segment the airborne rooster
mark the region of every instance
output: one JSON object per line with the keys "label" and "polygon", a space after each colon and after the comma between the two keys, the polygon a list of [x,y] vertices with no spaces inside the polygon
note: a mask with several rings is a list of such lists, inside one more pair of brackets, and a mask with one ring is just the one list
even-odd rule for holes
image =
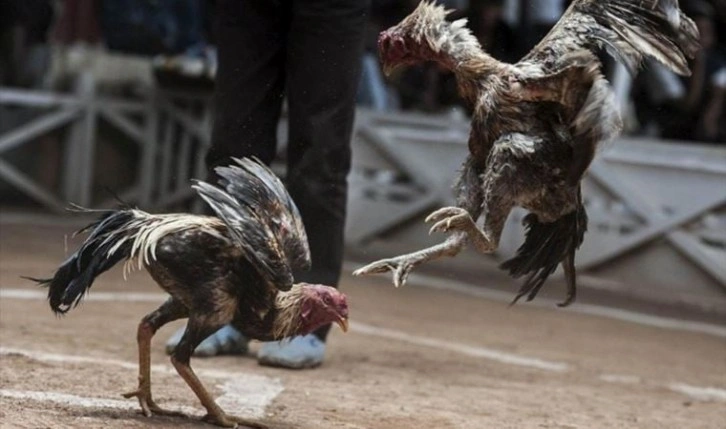
{"label": "airborne rooster", "polygon": [[[469,241],[483,254],[495,251],[505,222],[513,206],[520,206],[531,212],[524,219],[527,230],[525,241],[513,258],[501,265],[514,277],[528,276],[513,302],[526,295],[529,301],[534,298],[550,274],[562,263],[568,287],[567,297],[561,306],[569,305],[575,299],[576,287],[574,257],[587,229],[587,218],[581,195],[580,182],[593,157],[600,142],[616,137],[622,126],[610,87],[601,72],[602,65],[597,55],[602,48],[612,54],[634,73],[645,56],[651,56],[681,76],[690,74],[686,57],[693,57],[699,48],[697,27],[679,8],[677,0],[575,0],[549,34],[521,61],[513,65],[497,61],[482,50],[463,20],[447,22],[445,8],[424,1],[405,19],[379,36],[379,48],[384,70],[388,73],[397,66],[433,61],[452,71],[456,76],[460,93],[474,108],[469,143],[470,155],[464,163],[456,188],[457,206],[443,208],[432,213],[425,221],[435,222],[430,231],[454,232],[444,243],[413,253],[375,262],[353,273],[359,275],[392,271],[396,287],[404,284],[411,269],[429,260],[458,254]],[[482,230],[475,223],[481,215],[484,219]]]}
{"label": "airborne rooster", "polygon": [[161,409],[152,401],[150,375],[150,344],[152,336],[163,325],[181,318],[189,318],[185,333],[171,358],[173,365],[207,410],[206,421],[230,428],[240,424],[259,427],[264,425],[228,415],[218,406],[189,366],[190,356],[200,342],[229,322],[248,338],[269,341],[310,333],[324,324],[337,322],[345,332],[348,325],[348,310],[346,297],[334,288],[321,285],[293,284],[292,268],[309,268],[310,256],[306,234],[296,207],[281,183],[268,168],[249,159],[235,160],[238,165],[215,169],[220,178],[220,188],[200,181],[193,186],[219,217],[178,214],[154,215],[129,207],[104,212],[100,218],[79,232],[91,232],[78,251],[59,267],[52,279],[36,280],[47,286],[50,305],[55,314],[63,314],[80,302],[96,277],[125,258],[128,264],[146,268],[153,278],[171,297],[155,311],[144,317],[138,327],[139,373],[139,389],[123,396],[137,397],[144,414],[179,414]]}

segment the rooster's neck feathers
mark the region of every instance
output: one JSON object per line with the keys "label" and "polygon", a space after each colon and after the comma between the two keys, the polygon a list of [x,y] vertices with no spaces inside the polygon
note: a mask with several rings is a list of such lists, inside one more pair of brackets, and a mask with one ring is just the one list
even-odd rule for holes
{"label": "rooster's neck feathers", "polygon": [[431,58],[455,73],[461,85],[465,87],[487,75],[501,70],[505,65],[484,52],[478,40],[467,26],[467,19],[463,18],[452,22],[446,21],[446,15],[450,12],[443,7],[432,2],[422,1],[409,18],[414,22],[412,34],[420,43],[427,43],[435,57]]}
{"label": "rooster's neck feathers", "polygon": [[131,250],[124,268],[124,277],[135,268],[141,269],[146,265],[153,263],[156,259],[156,249],[160,240],[168,235],[191,229],[198,229],[220,240],[229,241],[220,231],[225,226],[218,218],[188,214],[152,214],[136,209],[131,209],[131,220],[119,228],[92,238],[100,243],[116,242],[108,251],[107,257],[112,257],[125,243],[131,243]]}
{"label": "rooster's neck feathers", "polygon": [[295,283],[289,291],[283,292],[278,292],[275,302],[275,307],[277,311],[277,315],[273,324],[272,331],[274,338],[283,338],[295,336],[300,326],[300,318],[304,296],[303,286]]}
{"label": "rooster's neck feathers", "polygon": [[446,22],[426,36],[430,46],[437,53],[450,62],[450,67],[456,74],[478,76],[496,71],[500,65],[498,61],[483,51],[478,41],[466,25],[467,19],[460,19],[451,23]]}

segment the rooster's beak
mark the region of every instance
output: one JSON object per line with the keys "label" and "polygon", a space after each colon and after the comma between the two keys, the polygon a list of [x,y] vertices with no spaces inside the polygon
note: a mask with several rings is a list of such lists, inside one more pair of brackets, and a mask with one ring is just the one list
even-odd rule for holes
{"label": "rooster's beak", "polygon": [[392,64],[384,64],[383,67],[383,72],[386,77],[389,78],[398,67],[398,65]]}
{"label": "rooster's beak", "polygon": [[340,326],[341,329],[344,333],[348,331],[349,326],[349,322],[347,318],[348,317],[339,317],[339,318],[336,323]]}

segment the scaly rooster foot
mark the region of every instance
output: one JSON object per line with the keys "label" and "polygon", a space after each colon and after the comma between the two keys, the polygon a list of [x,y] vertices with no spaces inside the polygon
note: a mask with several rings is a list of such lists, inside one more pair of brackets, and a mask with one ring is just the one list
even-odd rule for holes
{"label": "scaly rooster foot", "polygon": [[426,223],[432,222],[436,222],[429,231],[429,235],[435,232],[448,232],[455,230],[466,232],[470,231],[472,228],[476,228],[476,224],[469,213],[465,209],[457,207],[445,207],[431,213],[425,220]]}
{"label": "scaly rooster foot", "polygon": [[568,306],[574,302],[576,298],[576,293],[573,289],[572,291],[568,291],[568,292],[564,301],[557,304],[558,307],[563,307],[563,308]]}
{"label": "scaly rooster foot", "polygon": [[388,272],[393,272],[393,282],[395,287],[400,287],[406,283],[409,273],[417,264],[410,258],[403,256],[392,258],[384,259],[374,262],[359,269],[353,272],[353,276],[358,276]]}
{"label": "scaly rooster foot", "polygon": [[205,415],[201,421],[222,427],[231,428],[242,428],[244,427],[256,429],[267,429],[268,427],[264,424],[251,420],[234,416],[231,416],[224,413],[217,414],[219,415],[209,414]]}
{"label": "scaly rooster foot", "polygon": [[187,417],[183,412],[167,410],[159,407],[152,399],[150,389],[139,388],[138,390],[126,393],[121,396],[128,399],[133,397],[137,397],[143,414],[147,417],[150,417],[155,414],[165,416]]}

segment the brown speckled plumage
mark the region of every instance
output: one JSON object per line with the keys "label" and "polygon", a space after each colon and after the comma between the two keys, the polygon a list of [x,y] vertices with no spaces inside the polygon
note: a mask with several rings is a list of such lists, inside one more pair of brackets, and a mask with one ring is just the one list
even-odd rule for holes
{"label": "brown speckled plumage", "polygon": [[[653,57],[675,72],[686,75],[690,73],[687,61],[698,50],[698,34],[694,23],[679,9],[677,0],[575,0],[549,34],[526,56],[515,65],[499,62],[483,51],[462,20],[450,22],[445,19],[448,12],[442,7],[426,1],[400,23],[380,34],[379,45],[384,71],[389,72],[398,66],[433,61],[453,71],[456,76],[460,93],[473,107],[468,159],[464,163],[456,186],[457,206],[440,209],[430,215],[426,222],[435,222],[430,231],[453,232],[445,243],[410,254],[375,262],[354,273],[358,275],[392,271],[396,287],[404,283],[411,269],[424,262],[443,256],[454,256],[469,242],[485,254],[496,250],[505,221],[513,207],[520,205],[531,213],[524,219],[528,229],[525,241],[516,256],[502,265],[513,277],[528,276],[515,301],[521,297],[534,298],[548,276],[562,263],[568,283],[568,297],[562,305],[569,305],[575,298],[574,254],[584,238],[587,220],[580,189],[580,181],[592,160],[600,143],[618,136],[621,128],[621,120],[608,83],[602,74],[598,52],[605,49],[634,72],[646,56]],[[475,222],[480,216],[484,219],[481,230]]]}
{"label": "brown speckled plumage", "polygon": [[150,386],[150,341],[155,332],[164,325],[177,319],[188,318],[186,330],[171,359],[178,372],[197,395],[208,413],[207,421],[230,428],[238,423],[256,427],[265,425],[226,415],[216,404],[189,366],[190,357],[199,343],[225,325],[231,324],[248,338],[267,341],[311,333],[320,326],[334,322],[347,330],[348,310],[346,296],[331,287],[293,282],[292,269],[309,267],[310,257],[306,234],[297,209],[282,184],[266,166],[248,159],[243,159],[228,167],[218,167],[216,171],[220,178],[219,187],[203,182],[196,182],[194,188],[216,213],[217,217],[186,214],[150,214],[131,207],[102,211],[100,218],[79,232],[90,232],[77,252],[59,267],[51,279],[37,281],[47,286],[50,308],[58,314],[64,314],[79,303],[98,275],[125,259],[129,268],[145,267],[157,284],[171,296],[165,303],[142,319],[137,332],[140,365],[139,388],[125,397],[137,397],[145,415],[170,414],[153,403]]}

